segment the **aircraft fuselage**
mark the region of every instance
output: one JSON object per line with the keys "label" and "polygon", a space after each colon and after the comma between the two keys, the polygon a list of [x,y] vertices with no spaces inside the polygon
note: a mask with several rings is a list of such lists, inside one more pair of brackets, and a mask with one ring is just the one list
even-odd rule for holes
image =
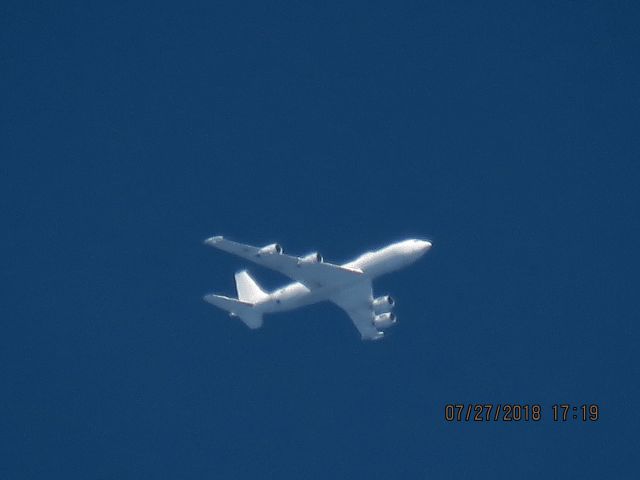
{"label": "aircraft fuselage", "polygon": [[367,252],[342,266],[346,268],[360,270],[363,274],[349,282],[329,285],[311,289],[299,282],[292,283],[272,292],[264,299],[253,306],[258,310],[265,313],[282,312],[324,301],[337,291],[348,288],[352,285],[364,281],[371,280],[409,265],[415,262],[427,252],[432,245],[429,241],[411,239],[392,244],[376,251]]}

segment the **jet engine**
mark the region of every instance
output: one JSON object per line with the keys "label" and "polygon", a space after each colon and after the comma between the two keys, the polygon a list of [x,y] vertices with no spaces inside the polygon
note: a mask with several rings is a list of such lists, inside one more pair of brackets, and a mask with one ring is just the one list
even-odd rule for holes
{"label": "jet engine", "polygon": [[389,312],[393,307],[395,303],[394,299],[390,295],[386,295],[376,298],[373,302],[373,310],[377,313]]}
{"label": "jet engine", "polygon": [[264,255],[281,254],[283,253],[283,249],[281,245],[277,243],[274,243],[261,248],[258,253],[258,255]]}
{"label": "jet engine", "polygon": [[307,264],[311,264],[320,263],[324,262],[322,257],[319,253],[315,252],[309,254],[302,257],[298,260],[298,265]]}
{"label": "jet engine", "polygon": [[394,313],[388,312],[374,316],[374,326],[379,329],[384,329],[389,327],[393,325],[397,322],[397,317]]}

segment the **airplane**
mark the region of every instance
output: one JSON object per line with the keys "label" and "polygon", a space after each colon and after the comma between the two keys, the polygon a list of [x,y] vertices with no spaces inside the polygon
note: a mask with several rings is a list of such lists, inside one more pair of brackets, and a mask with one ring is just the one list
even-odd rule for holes
{"label": "airplane", "polygon": [[432,246],[431,241],[411,239],[391,244],[376,251],[367,252],[353,260],[342,265],[337,265],[325,262],[320,254],[316,252],[300,257],[285,254],[280,244],[275,243],[262,247],[256,247],[235,242],[220,236],[214,236],[203,241],[207,245],[238,256],[260,265],[277,271],[293,279],[293,283],[268,293],[262,289],[245,269],[234,274],[238,299],[214,294],[204,295],[205,301],[229,312],[232,317],[237,317],[253,330],[263,326],[263,315],[290,310],[328,300],[340,307],[349,315],[363,340],[381,340],[384,336],[383,330],[397,323],[397,316],[392,312],[395,302],[391,296],[385,295],[374,298],[372,292],[372,279],[412,264],[425,254]]}

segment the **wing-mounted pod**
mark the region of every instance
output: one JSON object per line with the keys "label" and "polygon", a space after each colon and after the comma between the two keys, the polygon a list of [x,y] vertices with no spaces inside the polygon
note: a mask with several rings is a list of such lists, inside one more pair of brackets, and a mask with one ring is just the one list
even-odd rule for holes
{"label": "wing-mounted pod", "polygon": [[258,252],[257,256],[266,255],[281,254],[283,253],[283,249],[281,245],[277,243],[274,243],[261,248]]}
{"label": "wing-mounted pod", "polygon": [[383,329],[388,328],[392,326],[397,323],[397,317],[394,313],[388,312],[378,315],[376,315],[373,322],[375,327],[379,329]]}
{"label": "wing-mounted pod", "polygon": [[298,259],[298,263],[297,261],[298,266],[309,264],[323,263],[323,258],[318,252],[314,252],[304,256]]}
{"label": "wing-mounted pod", "polygon": [[372,304],[375,313],[377,314],[391,311],[395,304],[395,300],[389,295],[385,295],[375,299]]}
{"label": "wing-mounted pod", "polygon": [[383,339],[385,335],[384,332],[377,332],[377,333],[375,336],[363,338],[363,340],[375,341],[379,341]]}

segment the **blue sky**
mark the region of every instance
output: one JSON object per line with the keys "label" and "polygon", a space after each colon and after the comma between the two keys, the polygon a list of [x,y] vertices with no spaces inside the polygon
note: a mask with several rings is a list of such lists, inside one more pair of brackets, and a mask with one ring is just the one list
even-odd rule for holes
{"label": "blue sky", "polygon": [[[0,36],[3,56],[2,202],[3,206],[2,396],[0,477],[7,478],[567,478],[632,478],[637,470],[638,206],[638,8],[631,2],[544,3],[498,2],[472,6],[462,2],[350,2],[316,6],[294,2],[188,2],[2,3]],[[343,312],[328,303],[266,319],[264,329],[254,332],[200,300],[205,292],[233,293],[233,273],[247,264],[201,245],[204,238],[216,234],[259,245],[278,241],[293,255],[317,250],[333,263],[408,236],[433,239],[434,247],[418,264],[376,282],[375,293],[394,295],[400,320],[384,342],[363,343]],[[444,405],[470,402],[541,404],[544,417],[540,423],[446,423]],[[561,402],[600,404],[598,423],[552,422],[550,406]],[[258,282],[274,288],[287,279],[250,265]]]}

